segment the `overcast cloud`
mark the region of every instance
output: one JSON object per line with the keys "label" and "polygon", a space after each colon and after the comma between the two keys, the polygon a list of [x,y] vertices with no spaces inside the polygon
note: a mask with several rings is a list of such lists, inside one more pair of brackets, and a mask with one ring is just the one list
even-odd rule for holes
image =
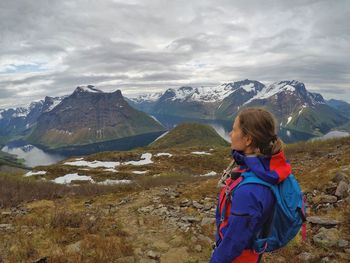
{"label": "overcast cloud", "polygon": [[350,102],[350,0],[325,1],[275,0],[209,1],[205,0],[189,1],[141,0],[137,1],[39,0],[32,1],[20,0],[1,0],[0,5],[0,108],[24,105],[47,96],[57,96],[69,94],[79,85],[92,84],[105,91],[120,89],[126,95],[162,90],[183,85],[204,86],[214,86],[227,82],[248,79],[258,80],[266,84],[277,81],[294,79],[304,82],[309,91],[321,93],[326,99],[337,98]]}

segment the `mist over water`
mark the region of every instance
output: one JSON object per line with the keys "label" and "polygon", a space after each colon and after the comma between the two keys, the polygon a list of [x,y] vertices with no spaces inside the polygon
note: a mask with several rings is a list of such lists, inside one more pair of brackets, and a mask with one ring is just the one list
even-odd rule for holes
{"label": "mist over water", "polygon": [[212,128],[214,128],[217,133],[224,139],[228,142],[231,142],[229,132],[222,126],[218,124],[211,124],[213,123],[209,124]]}
{"label": "mist over water", "polygon": [[7,153],[16,155],[18,159],[24,159],[25,163],[26,166],[31,167],[37,166],[40,165],[48,165],[56,163],[64,159],[65,157],[61,155],[57,154],[48,153],[34,146],[29,144],[24,144],[26,145],[12,147],[7,145],[8,146],[4,146],[1,150]]}

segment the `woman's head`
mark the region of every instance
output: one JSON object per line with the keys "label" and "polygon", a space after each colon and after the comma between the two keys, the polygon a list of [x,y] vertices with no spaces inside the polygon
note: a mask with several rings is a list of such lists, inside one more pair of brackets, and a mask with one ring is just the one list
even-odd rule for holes
{"label": "woman's head", "polygon": [[258,108],[246,108],[240,111],[234,122],[232,131],[231,132],[231,148],[237,150],[245,152],[247,154],[256,153],[260,153],[264,155],[270,155],[275,154],[282,150],[282,141],[277,137],[276,132],[276,125],[274,117],[270,112],[264,109]]}

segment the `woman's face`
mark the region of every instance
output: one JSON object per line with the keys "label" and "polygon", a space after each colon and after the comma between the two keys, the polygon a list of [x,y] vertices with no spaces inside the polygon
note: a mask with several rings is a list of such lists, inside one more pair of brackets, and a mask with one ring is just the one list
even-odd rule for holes
{"label": "woman's face", "polygon": [[250,151],[250,149],[249,145],[251,144],[251,140],[250,136],[244,135],[240,127],[239,122],[239,117],[236,117],[234,122],[233,125],[231,133],[230,131],[231,143],[231,149],[237,150],[238,151],[242,151],[246,153],[249,151]]}

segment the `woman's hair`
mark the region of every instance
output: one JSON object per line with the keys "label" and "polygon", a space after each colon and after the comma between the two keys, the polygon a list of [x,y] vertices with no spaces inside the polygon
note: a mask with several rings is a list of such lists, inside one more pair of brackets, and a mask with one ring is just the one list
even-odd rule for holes
{"label": "woman's hair", "polygon": [[283,143],[281,139],[277,137],[276,130],[276,123],[275,118],[272,113],[264,109],[260,108],[246,108],[238,113],[240,127],[243,133],[243,134],[252,136],[252,141],[253,147],[258,148],[261,154],[266,155],[271,155],[275,154],[279,152],[283,149]]}

